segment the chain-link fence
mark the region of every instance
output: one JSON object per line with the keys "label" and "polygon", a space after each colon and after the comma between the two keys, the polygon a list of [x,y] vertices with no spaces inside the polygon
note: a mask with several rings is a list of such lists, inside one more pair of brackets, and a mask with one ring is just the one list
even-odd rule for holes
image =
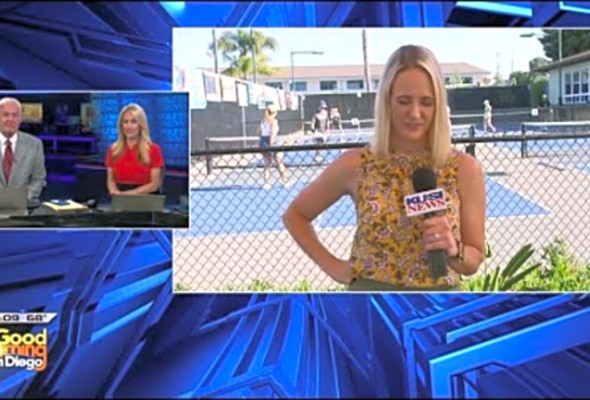
{"label": "chain-link fence", "polygon": [[[242,138],[209,141],[208,149],[192,155],[191,180],[192,193],[191,230],[174,232],[174,273],[176,290],[200,292],[264,289],[269,286],[276,290],[293,290],[304,285],[308,290],[336,290],[340,287],[304,254],[283,226],[282,215],[293,198],[332,161],[349,148],[365,146],[373,133],[368,130],[348,130],[325,137],[317,135],[283,138],[277,147],[260,149],[256,139]],[[502,266],[526,243],[532,243],[537,250],[559,238],[563,239],[582,260],[590,261],[590,208],[588,198],[590,186],[590,122],[569,123],[526,123],[517,131],[488,136],[476,135],[473,125],[453,126],[453,142],[455,147],[475,155],[482,164],[486,174],[487,198],[487,240],[494,254],[482,268]],[[313,221],[319,238],[337,257],[348,259],[355,229],[356,217],[353,202],[344,197]],[[271,157],[273,166],[268,182],[264,178],[264,156]],[[286,167],[288,182],[282,181],[276,160]],[[319,138],[326,139],[325,143],[317,144]]]}

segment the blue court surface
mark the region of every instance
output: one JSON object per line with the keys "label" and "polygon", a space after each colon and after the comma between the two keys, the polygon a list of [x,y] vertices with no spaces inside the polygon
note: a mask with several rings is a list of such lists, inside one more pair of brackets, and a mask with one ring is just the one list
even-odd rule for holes
{"label": "blue court surface", "polygon": [[[279,185],[266,189],[257,186],[243,187],[217,187],[192,189],[191,231],[178,232],[177,236],[182,236],[255,233],[285,230],[281,218],[288,205],[306,184],[299,182],[288,188]],[[487,218],[495,218],[524,216],[547,215],[548,211],[489,178],[486,178],[488,201]],[[354,226],[356,222],[356,215],[352,201],[347,197],[340,200],[318,217],[316,228],[332,228]]]}
{"label": "blue court surface", "polygon": [[[580,138],[578,139],[550,140],[546,141],[535,141],[527,142],[526,149],[529,158],[534,158],[546,165],[575,170],[575,169],[590,174],[590,138]],[[506,142],[504,143],[496,143],[496,146],[510,151],[520,156],[522,148],[522,142]]]}
{"label": "blue court surface", "polygon": [[[319,150],[318,152],[307,150],[282,153],[283,162],[286,167],[290,167],[310,165],[326,165],[331,163],[335,160],[348,149],[331,149],[329,150]],[[250,165],[254,167],[262,167],[264,163],[263,159],[253,160]]]}

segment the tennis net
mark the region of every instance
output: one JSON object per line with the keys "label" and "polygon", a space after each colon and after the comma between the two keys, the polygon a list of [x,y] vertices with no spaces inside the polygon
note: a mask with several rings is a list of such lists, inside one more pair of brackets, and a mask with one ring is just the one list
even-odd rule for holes
{"label": "tennis net", "polygon": [[521,129],[522,134],[541,134],[564,135],[587,135],[590,131],[590,121],[562,121],[558,122],[522,122]]}
{"label": "tennis net", "polygon": [[563,163],[575,163],[586,162],[590,153],[590,121],[561,121],[559,122],[525,122],[521,124],[520,133],[523,137],[540,136],[552,136],[554,139],[549,138],[540,140],[528,140],[520,142],[514,142],[498,143],[497,146],[519,153],[524,157],[542,158]]}
{"label": "tennis net", "polygon": [[[522,109],[513,111],[505,110],[499,110],[494,112],[492,118],[492,123],[498,132],[511,132],[519,130],[523,122],[540,122],[542,118],[537,109]],[[481,113],[461,114],[453,114],[450,116],[452,125],[475,125],[476,129],[483,130],[483,110]]]}
{"label": "tennis net", "polygon": [[[314,133],[309,132],[303,135],[278,135],[273,146],[281,147],[302,146],[307,148],[277,153],[286,167],[310,167],[326,165],[338,158],[346,149],[326,149],[321,147],[327,144],[356,143],[363,144],[370,143],[375,130],[371,129],[332,131],[328,134]],[[205,157],[208,175],[213,169],[236,168],[258,168],[264,165],[263,154],[273,152],[260,146],[260,137],[254,136],[245,136],[243,137],[209,137],[205,139]],[[474,137],[476,128],[472,125],[466,124],[452,126],[452,137]],[[260,150],[260,152],[239,153],[244,149]]]}

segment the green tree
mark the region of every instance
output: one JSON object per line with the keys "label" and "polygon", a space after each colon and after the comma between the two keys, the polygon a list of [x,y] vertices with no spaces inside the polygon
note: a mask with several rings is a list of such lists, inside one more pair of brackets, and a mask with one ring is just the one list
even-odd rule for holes
{"label": "green tree", "polygon": [[550,60],[547,59],[543,57],[537,57],[529,61],[529,70],[532,71],[536,69],[546,65],[550,63]]}
{"label": "green tree", "polygon": [[494,76],[494,85],[497,86],[503,86],[504,84],[504,80],[501,74],[500,73],[496,73]]}
{"label": "green tree", "polygon": [[[223,71],[223,74],[246,79],[254,73],[254,61],[252,51],[254,47],[256,56],[256,69],[258,74],[263,75],[272,75],[276,71],[268,65],[268,57],[265,51],[274,51],[278,49],[278,43],[276,39],[265,35],[259,31],[253,31],[251,35],[249,30],[238,29],[237,31],[226,31],[217,40],[217,47],[225,62],[229,62],[229,67]],[[214,42],[209,45],[209,53],[214,52]]]}
{"label": "green tree", "polygon": [[529,85],[531,82],[531,75],[529,72],[523,71],[515,71],[510,74],[509,80],[511,84],[511,85],[515,86],[524,85]]}
{"label": "green tree", "polygon": [[[590,29],[562,29],[562,59],[585,51],[590,50]],[[543,36],[538,39],[542,45],[546,56],[556,62],[559,58],[558,29],[543,29]]]}
{"label": "green tree", "polygon": [[538,107],[543,93],[546,93],[546,88],[548,84],[548,77],[540,75],[536,76],[530,86],[531,102],[532,107]]}

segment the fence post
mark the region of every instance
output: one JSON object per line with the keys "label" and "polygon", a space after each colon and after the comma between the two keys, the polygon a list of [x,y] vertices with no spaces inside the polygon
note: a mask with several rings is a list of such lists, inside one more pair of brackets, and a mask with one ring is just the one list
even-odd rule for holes
{"label": "fence post", "polygon": [[[466,147],[466,152],[471,155],[471,156],[476,157],[475,150],[475,143],[470,142]],[[475,138],[475,126],[473,123],[469,128],[469,136],[471,139]]]}
{"label": "fence post", "polygon": [[522,142],[521,143],[521,158],[527,158],[527,143],[524,139],[526,135],[526,130],[525,123],[522,123],[521,126],[521,134],[523,138]]}
{"label": "fence post", "polygon": [[241,126],[242,130],[243,146],[246,147],[246,138],[247,134],[246,129],[246,111],[244,106],[241,106]]}
{"label": "fence post", "polygon": [[[206,161],[206,169],[207,175],[210,175],[212,172],[212,162],[210,154],[207,153],[206,156],[205,155]],[[207,151],[208,152],[210,149],[210,143],[208,138],[205,138],[205,148]]]}

